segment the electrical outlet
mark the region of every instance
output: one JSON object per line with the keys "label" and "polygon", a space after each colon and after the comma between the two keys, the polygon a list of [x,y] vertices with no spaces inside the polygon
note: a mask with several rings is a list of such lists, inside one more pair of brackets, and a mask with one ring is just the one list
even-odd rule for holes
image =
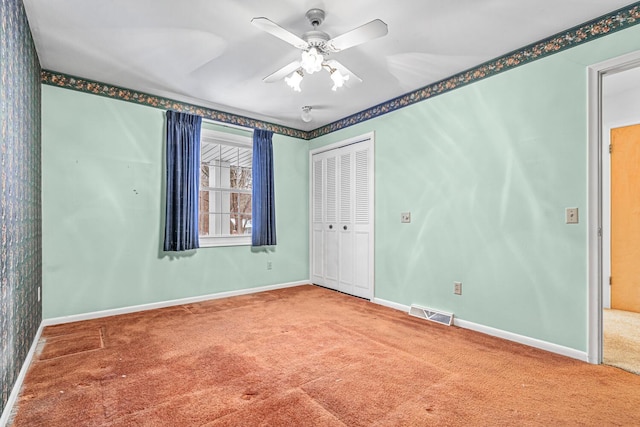
{"label": "electrical outlet", "polygon": [[462,295],[462,283],[460,282],[454,282],[454,294],[457,295]]}
{"label": "electrical outlet", "polygon": [[578,208],[566,208],[566,224],[575,224],[579,223],[578,210]]}
{"label": "electrical outlet", "polygon": [[401,223],[410,223],[411,221],[411,213],[409,212],[404,212],[402,213],[401,214]]}
{"label": "electrical outlet", "polygon": [[267,261],[267,270],[272,270],[272,261]]}

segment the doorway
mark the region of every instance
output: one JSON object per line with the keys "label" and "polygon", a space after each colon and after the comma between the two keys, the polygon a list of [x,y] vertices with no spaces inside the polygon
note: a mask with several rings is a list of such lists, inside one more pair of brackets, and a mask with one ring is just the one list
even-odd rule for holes
{"label": "doorway", "polygon": [[589,332],[588,361],[592,363],[605,363],[640,374],[640,342],[636,332],[640,326],[640,269],[635,270],[636,255],[640,256],[640,202],[637,208],[633,206],[637,197],[630,197],[640,191],[640,174],[637,167],[640,156],[640,51],[589,67],[589,108],[590,112],[589,145]]}
{"label": "doorway", "polygon": [[611,256],[610,305],[611,309],[640,313],[640,236],[640,170],[640,124],[611,128],[610,135],[611,190],[610,194],[611,230]]}
{"label": "doorway", "polygon": [[[640,338],[637,333],[640,328],[640,264],[638,260],[640,256],[640,174],[640,124],[611,128],[610,133],[610,209],[610,260],[609,301],[604,301],[603,314],[603,363],[621,368],[640,375]],[[608,104],[605,96],[603,105],[606,109]],[[605,78],[605,94],[607,94],[607,83]],[[624,80],[630,77],[619,74]],[[604,132],[608,129],[605,121]],[[640,115],[640,109],[636,114]]]}

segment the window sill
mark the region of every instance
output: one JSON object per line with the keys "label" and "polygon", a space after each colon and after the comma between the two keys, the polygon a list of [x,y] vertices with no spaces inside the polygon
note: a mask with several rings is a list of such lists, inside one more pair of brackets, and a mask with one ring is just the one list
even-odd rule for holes
{"label": "window sill", "polygon": [[240,246],[251,246],[251,236],[240,236],[238,237],[203,237],[199,239],[200,248],[215,247]]}

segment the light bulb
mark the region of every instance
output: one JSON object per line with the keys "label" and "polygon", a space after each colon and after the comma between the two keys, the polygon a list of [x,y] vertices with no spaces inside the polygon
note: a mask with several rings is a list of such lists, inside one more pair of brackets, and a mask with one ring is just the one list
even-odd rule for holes
{"label": "light bulb", "polygon": [[313,117],[312,117],[310,112],[312,108],[311,106],[305,106],[303,107],[302,108],[302,112],[301,117],[304,122],[307,123],[311,121],[312,121]]}
{"label": "light bulb", "polygon": [[334,82],[334,86],[332,88],[333,91],[336,91],[338,87],[339,88],[343,86],[345,82],[349,79],[349,75],[341,75],[339,71],[335,69],[331,71],[330,75],[333,82]]}
{"label": "light bulb", "polygon": [[301,92],[300,84],[303,78],[303,73],[299,70],[297,70],[288,77],[285,77],[285,81],[293,90],[297,92]]}
{"label": "light bulb", "polygon": [[308,74],[312,74],[322,69],[322,64],[324,57],[319,53],[315,47],[311,47],[308,51],[303,51],[301,54],[301,66]]}

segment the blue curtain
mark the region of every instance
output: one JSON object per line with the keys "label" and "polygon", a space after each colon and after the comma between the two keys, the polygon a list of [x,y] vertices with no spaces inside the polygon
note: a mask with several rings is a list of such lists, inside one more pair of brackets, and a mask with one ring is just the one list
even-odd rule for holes
{"label": "blue curtain", "polygon": [[199,186],[201,117],[174,111],[166,111],[167,130],[166,141],[166,210],[164,251],[183,251],[198,248],[198,208]]}
{"label": "blue curtain", "polygon": [[267,246],[276,245],[276,230],[274,188],[273,156],[272,141],[273,132],[265,130],[259,130],[255,129],[253,137],[252,189],[252,246]]}

